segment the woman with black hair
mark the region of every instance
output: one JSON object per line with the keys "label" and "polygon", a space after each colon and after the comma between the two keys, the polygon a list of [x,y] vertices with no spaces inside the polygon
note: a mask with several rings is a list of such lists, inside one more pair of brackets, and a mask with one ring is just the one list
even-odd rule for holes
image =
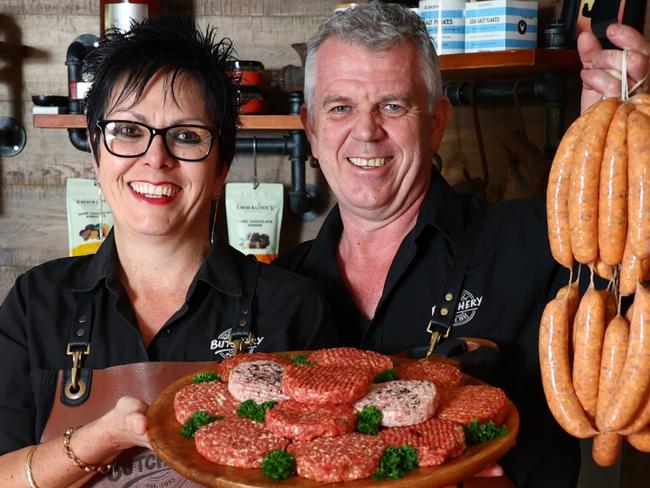
{"label": "woman with black hair", "polygon": [[236,83],[226,69],[232,50],[229,39],[216,40],[214,28],[202,33],[190,18],[157,16],[134,26],[128,33],[111,32],[91,54],[88,66],[94,81],[87,98],[87,127],[97,181],[113,213],[115,225],[96,255],[61,259],[45,263],[18,277],[0,311],[0,486],[58,487],[100,483],[141,485],[152,472],[158,482],[176,476],[151,454],[117,458],[134,445],[148,448],[146,402],[174,378],[198,369],[197,361],[213,362],[238,352],[308,349],[333,345],[328,310],[313,282],[239,254],[213,231],[212,202],[219,197],[234,153],[238,111]]}

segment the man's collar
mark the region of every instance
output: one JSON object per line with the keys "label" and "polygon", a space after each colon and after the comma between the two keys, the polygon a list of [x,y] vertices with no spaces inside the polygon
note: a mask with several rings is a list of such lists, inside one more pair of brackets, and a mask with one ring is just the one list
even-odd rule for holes
{"label": "man's collar", "polygon": [[[416,225],[411,233],[416,239],[427,226],[432,226],[436,229],[455,246],[457,246],[463,233],[464,224],[464,217],[463,204],[461,199],[440,174],[434,171],[432,175],[431,183],[419,210]],[[331,245],[335,249],[343,229],[338,203],[332,209],[324,221],[312,246],[311,253],[321,259],[333,252]]]}

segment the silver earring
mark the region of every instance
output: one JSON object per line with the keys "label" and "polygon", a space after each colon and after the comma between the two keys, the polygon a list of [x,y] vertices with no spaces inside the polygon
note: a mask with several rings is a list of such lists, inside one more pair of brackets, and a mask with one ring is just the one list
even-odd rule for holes
{"label": "silver earring", "polygon": [[217,194],[216,198],[213,202],[213,207],[212,216],[213,214],[212,222],[212,226],[210,236],[210,243],[213,244],[214,242],[216,225],[217,221],[217,212],[220,196],[221,198],[221,193],[220,193],[218,194]]}
{"label": "silver earring", "polygon": [[103,195],[100,184],[97,180],[96,182],[98,189],[98,209],[99,215],[98,213],[99,219],[99,238],[102,239],[105,237],[104,232],[104,224],[103,201]]}

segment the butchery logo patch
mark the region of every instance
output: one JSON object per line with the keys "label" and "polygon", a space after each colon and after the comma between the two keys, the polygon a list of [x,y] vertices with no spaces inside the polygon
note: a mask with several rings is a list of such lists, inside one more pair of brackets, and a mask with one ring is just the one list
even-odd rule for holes
{"label": "butchery logo patch", "polygon": [[120,461],[114,469],[106,475],[106,480],[110,482],[110,485],[119,488],[133,488],[137,487],[158,488],[193,488],[193,484],[171,469],[153,452],[147,450],[131,459]]}
{"label": "butchery logo patch", "polygon": [[465,289],[462,293],[457,305],[456,315],[454,321],[454,327],[465,325],[473,319],[481,304],[483,299],[483,296],[477,297]]}
{"label": "butchery logo patch", "polygon": [[[227,329],[219,334],[218,338],[212,340],[210,346],[210,350],[213,351],[216,356],[221,359],[225,359],[232,356],[234,352],[234,348],[230,341],[231,329]],[[253,344],[243,346],[243,351],[248,353],[250,352],[254,352],[262,341],[263,341],[264,337],[253,337]]]}

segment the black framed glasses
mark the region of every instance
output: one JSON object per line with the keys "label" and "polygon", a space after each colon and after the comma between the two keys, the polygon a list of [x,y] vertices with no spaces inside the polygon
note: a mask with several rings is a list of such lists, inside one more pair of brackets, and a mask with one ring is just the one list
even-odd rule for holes
{"label": "black framed glasses", "polygon": [[220,134],[219,129],[200,125],[176,125],[164,128],[153,128],[143,123],[124,120],[100,120],[96,124],[101,131],[106,149],[114,156],[123,157],[137,157],[146,153],[150,146],[155,136],[160,135],[166,149],[171,156],[182,161],[196,162],[205,159],[210,153],[216,136]]}

